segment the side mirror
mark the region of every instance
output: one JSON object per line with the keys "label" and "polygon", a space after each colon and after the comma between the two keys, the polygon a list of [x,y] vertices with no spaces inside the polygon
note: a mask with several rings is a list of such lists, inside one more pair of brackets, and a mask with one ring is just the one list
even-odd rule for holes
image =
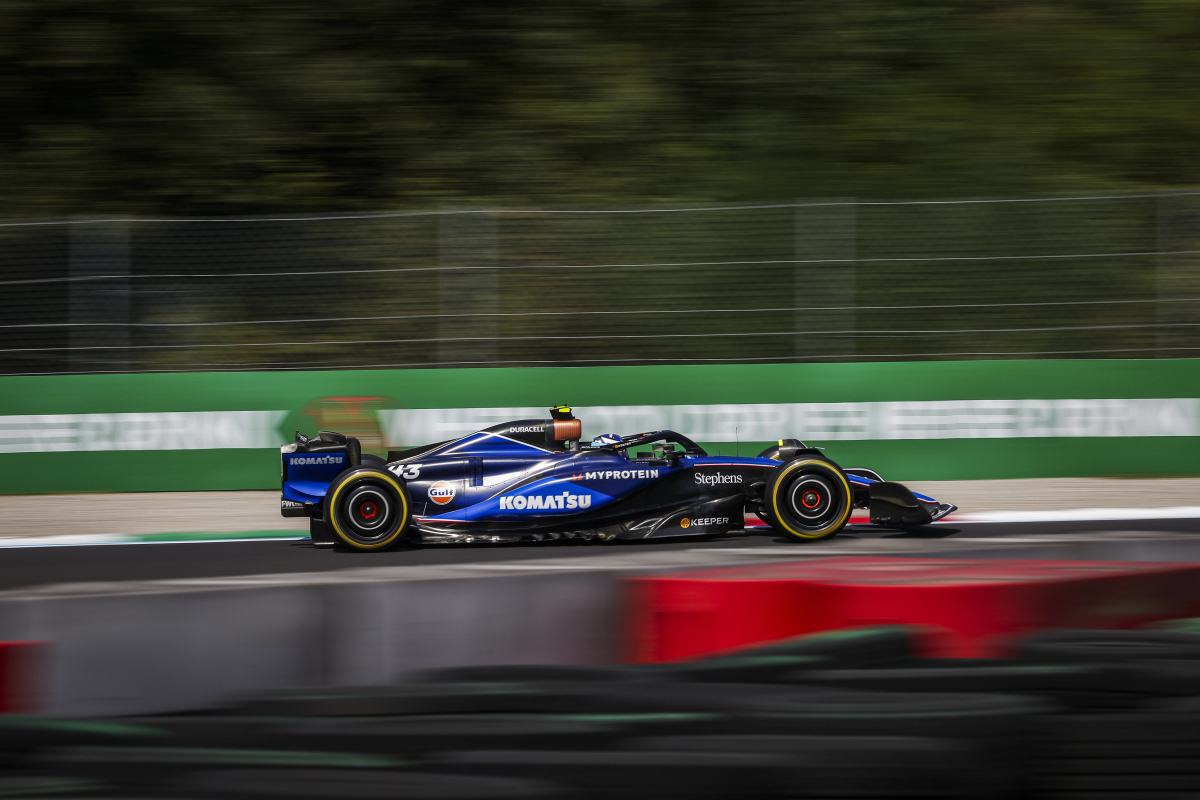
{"label": "side mirror", "polygon": [[685,451],[676,450],[674,443],[669,442],[653,443],[652,448],[656,458],[666,460],[673,466],[685,453]]}

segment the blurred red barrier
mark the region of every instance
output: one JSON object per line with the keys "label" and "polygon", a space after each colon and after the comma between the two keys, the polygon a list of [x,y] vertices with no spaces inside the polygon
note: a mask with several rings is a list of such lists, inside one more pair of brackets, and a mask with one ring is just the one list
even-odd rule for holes
{"label": "blurred red barrier", "polygon": [[42,696],[49,643],[37,641],[9,641],[0,643],[0,713],[34,713],[42,710]]}
{"label": "blurred red barrier", "polygon": [[919,639],[923,655],[949,657],[993,657],[1009,655],[1012,641],[1024,632],[1052,628],[1129,628],[1160,620],[1200,615],[1200,564],[1002,560],[972,560],[845,557],[694,571],[627,579],[624,585],[628,661],[639,663],[679,660],[816,631],[875,624],[918,624],[932,627],[932,634]]}

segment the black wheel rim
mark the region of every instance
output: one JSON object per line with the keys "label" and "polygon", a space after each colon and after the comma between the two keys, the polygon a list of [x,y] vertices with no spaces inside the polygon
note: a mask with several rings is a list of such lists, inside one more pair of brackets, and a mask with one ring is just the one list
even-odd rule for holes
{"label": "black wheel rim", "polygon": [[794,477],[779,495],[779,511],[790,526],[801,530],[817,532],[827,528],[844,514],[847,498],[832,477],[817,471],[805,470]]}
{"label": "black wheel rim", "polygon": [[340,504],[339,517],[348,535],[357,540],[367,543],[385,538],[393,532],[395,519],[400,512],[398,500],[385,488],[372,482],[365,482],[350,491]]}

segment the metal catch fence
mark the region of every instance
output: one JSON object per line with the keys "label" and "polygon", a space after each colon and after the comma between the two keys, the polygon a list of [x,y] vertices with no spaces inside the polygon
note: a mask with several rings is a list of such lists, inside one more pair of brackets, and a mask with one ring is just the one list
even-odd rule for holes
{"label": "metal catch fence", "polygon": [[721,207],[596,210],[481,210],[267,218],[73,219],[0,223],[0,374],[301,369],[1019,358],[1184,357],[1200,353],[1200,193],[897,202],[839,200]]}

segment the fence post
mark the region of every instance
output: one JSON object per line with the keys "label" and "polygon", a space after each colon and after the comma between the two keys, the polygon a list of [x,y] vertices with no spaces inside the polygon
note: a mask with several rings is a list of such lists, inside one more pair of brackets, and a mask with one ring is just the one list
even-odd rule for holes
{"label": "fence post", "polygon": [[[129,368],[130,327],[132,307],[129,279],[130,268],[129,225],[124,222],[105,222],[81,218],[73,221],[69,229],[69,264],[68,303],[70,330],[68,339],[69,367],[73,372],[122,371]],[[85,347],[102,347],[102,350],[79,350]]]}
{"label": "fence post", "polygon": [[1186,252],[1200,250],[1200,198],[1189,194],[1161,194],[1156,199],[1155,273],[1156,311],[1154,318],[1158,326],[1155,337],[1156,357],[1161,358],[1176,358],[1195,357],[1200,350],[1200,340],[1194,327],[1164,327],[1172,324],[1185,326],[1200,323],[1200,303],[1178,301],[1183,298],[1200,298],[1200,258]]}
{"label": "fence post", "polygon": [[495,362],[498,358],[498,317],[492,316],[499,311],[499,284],[497,270],[483,268],[496,266],[498,262],[498,220],[495,214],[484,212],[443,213],[439,218],[438,245],[438,262],[440,267],[459,267],[438,272],[438,314],[459,316],[439,318],[438,338],[465,341],[439,341],[437,351],[438,361],[460,363]]}
{"label": "fence post", "polygon": [[795,219],[795,250],[794,307],[801,309],[817,307],[828,310],[795,312],[795,357],[802,360],[819,356],[835,356],[831,360],[852,360],[856,347],[854,334],[829,335],[832,331],[856,331],[856,306],[857,207],[853,198],[812,204],[797,203]]}

